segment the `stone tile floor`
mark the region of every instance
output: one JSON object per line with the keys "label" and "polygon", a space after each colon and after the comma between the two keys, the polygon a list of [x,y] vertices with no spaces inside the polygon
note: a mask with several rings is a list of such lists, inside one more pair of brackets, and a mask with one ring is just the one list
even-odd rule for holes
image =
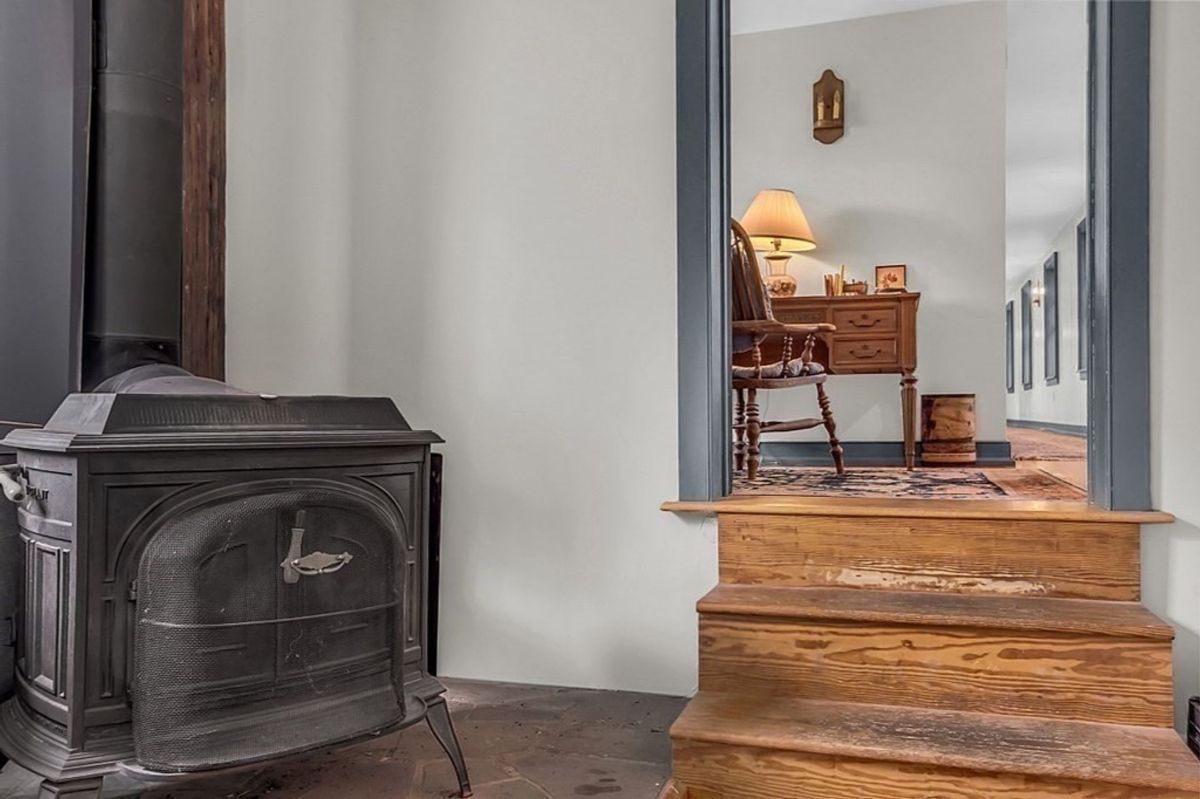
{"label": "stone tile floor", "polygon": [[[467,759],[475,797],[481,799],[566,799],[570,797],[655,798],[669,773],[670,747],[667,730],[686,702],[681,698],[631,693],[446,680],[452,715]],[[107,778],[103,798],[182,799],[414,799],[455,796],[456,786],[451,766],[424,723],[405,730],[344,749],[323,751],[222,779],[184,783],[169,788],[145,786],[119,776]],[[33,799],[37,794],[37,778],[12,763],[0,775],[0,799]]]}

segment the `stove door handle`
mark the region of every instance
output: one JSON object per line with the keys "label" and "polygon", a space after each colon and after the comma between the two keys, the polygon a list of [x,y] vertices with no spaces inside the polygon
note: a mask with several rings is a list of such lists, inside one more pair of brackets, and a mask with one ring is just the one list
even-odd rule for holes
{"label": "stove door handle", "polygon": [[291,538],[288,553],[281,565],[284,572],[284,581],[288,584],[297,584],[303,574],[292,565],[301,559],[302,547],[302,542],[305,531],[304,525],[306,512],[300,509],[296,516],[295,524],[291,529]]}
{"label": "stove door handle", "polygon": [[348,564],[354,558],[348,551],[337,555],[316,551],[302,556],[302,546],[304,533],[305,511],[301,510],[297,512],[295,524],[291,529],[291,537],[288,554],[280,565],[283,570],[285,584],[297,584],[302,576],[311,576],[334,573]]}
{"label": "stove door handle", "polygon": [[301,575],[310,576],[334,573],[348,564],[354,558],[348,551],[336,555],[315,551],[303,557],[294,560],[289,563],[290,568]]}

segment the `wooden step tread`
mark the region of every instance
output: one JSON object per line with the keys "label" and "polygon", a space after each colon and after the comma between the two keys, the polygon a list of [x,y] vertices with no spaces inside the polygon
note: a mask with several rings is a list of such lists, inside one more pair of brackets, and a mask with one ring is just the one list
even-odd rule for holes
{"label": "wooden step tread", "polygon": [[868,760],[911,763],[989,772],[1044,776],[1136,787],[1200,792],[1200,762],[1172,729],[1139,727],[864,704],[701,692],[692,700],[670,730],[674,740],[812,753]]}
{"label": "wooden step tread", "polygon": [[811,516],[883,517],[1012,520],[1038,519],[1046,521],[1109,522],[1119,524],[1166,524],[1174,521],[1174,515],[1159,511],[1111,511],[1077,501],[1009,500],[948,500],[841,497],[761,496],[732,496],[717,501],[669,501],[660,505],[663,511],[714,514],[757,514]]}
{"label": "wooden step tread", "polygon": [[924,592],[902,592],[821,586],[802,587],[720,584],[697,603],[700,613],[767,617],[783,619],[809,619],[916,624],[936,626],[1029,630],[1098,634],[1106,636],[1171,640],[1174,636],[1173,628],[1135,602],[1080,599]]}

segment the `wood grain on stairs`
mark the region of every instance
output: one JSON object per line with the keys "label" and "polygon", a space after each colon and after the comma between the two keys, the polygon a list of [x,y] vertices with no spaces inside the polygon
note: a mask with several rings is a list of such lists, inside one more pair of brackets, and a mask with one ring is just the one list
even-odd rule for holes
{"label": "wood grain on stairs", "polygon": [[1173,717],[1171,642],[1174,630],[1136,603],[835,589],[720,585],[700,601],[700,685],[702,690],[739,691],[1169,727]]}
{"label": "wood grain on stairs", "polygon": [[1138,603],[1058,598],[878,591],[832,587],[788,587],[755,585],[719,584],[696,604],[699,613],[767,617],[785,619],[811,619],[914,624],[937,626],[1085,633],[1118,637],[1143,638],[1170,641],[1174,638],[1174,629]]}
{"label": "wood grain on stairs", "polygon": [[1029,520],[1017,523],[980,520],[907,517],[846,517],[722,514],[719,523],[719,561],[721,583],[848,587],[886,590],[1089,598],[1122,601],[1137,601],[1140,591],[1140,528],[1130,523],[1072,522]]}
{"label": "wood grain on stairs", "polygon": [[1169,727],[1173,719],[1172,662],[1170,641],[1143,638],[1131,639],[1069,633],[834,621],[830,622],[705,614],[700,621],[700,690],[730,691],[1067,719]]}
{"label": "wood grain on stairs", "polygon": [[676,748],[674,777],[679,784],[718,796],[758,797],[954,797],[1024,799],[1035,797],[1192,797],[1200,790],[1200,764],[1172,730],[842,702],[747,696],[700,692],[671,729]]}

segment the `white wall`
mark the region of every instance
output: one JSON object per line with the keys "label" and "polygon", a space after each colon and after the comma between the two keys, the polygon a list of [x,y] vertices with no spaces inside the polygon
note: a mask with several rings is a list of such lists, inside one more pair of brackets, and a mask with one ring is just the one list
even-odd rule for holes
{"label": "white wall", "polygon": [[[1015,391],[1007,396],[1007,418],[1012,419],[1082,426],[1087,425],[1087,384],[1080,374],[1078,322],[1079,317],[1076,226],[1085,217],[1082,208],[1055,237],[1048,250],[1024,269],[1009,273],[1007,300],[1014,303],[1014,359]],[[1045,379],[1045,354],[1044,305],[1032,307],[1033,388],[1025,390],[1021,378],[1021,288],[1025,281],[1043,281],[1043,263],[1055,251],[1058,255],[1059,367],[1059,381],[1057,385],[1047,385]]]}
{"label": "white wall", "polygon": [[[978,3],[734,36],[732,66],[732,208],[739,217],[759,190],[774,186],[794,189],[814,230],[818,249],[791,259],[790,272],[799,280],[798,294],[822,294],[822,275],[845,263],[851,276],[873,283],[876,263],[907,263],[910,288],[922,292],[918,330],[918,390],[924,393],[976,392],[979,439],[1005,440],[1003,317],[1005,239],[1005,10],[1002,4]],[[897,375],[832,377],[829,384],[842,440],[900,440],[902,434]],[[844,138],[829,146],[812,139],[811,85],[829,67],[846,81],[847,129]],[[764,405],[770,418],[810,415],[812,400],[800,392],[773,392]],[[814,430],[793,437],[820,439],[824,431]]]}
{"label": "white wall", "polygon": [[[448,437],[443,663],[447,674],[685,693],[695,686],[695,599],[716,580],[713,531],[656,511],[657,502],[675,492],[673,3],[669,1],[508,0],[330,4],[314,0],[236,0],[229,4],[229,361],[231,380],[249,387],[289,392],[378,391],[394,395],[414,423],[435,428]],[[1155,504],[1180,517],[1172,527],[1147,529],[1143,558],[1144,601],[1175,626],[1178,698],[1200,692],[1200,499],[1194,484],[1200,440],[1193,409],[1200,387],[1191,350],[1200,320],[1191,307],[1200,275],[1192,266],[1194,208],[1200,207],[1200,154],[1192,143],[1200,122],[1200,54],[1191,41],[1200,31],[1200,4],[1155,2],[1153,31],[1152,202],[1152,342]],[[350,98],[312,89],[351,79],[358,87]],[[356,177],[348,186],[329,164],[349,162]]]}
{"label": "white wall", "polygon": [[352,261],[351,163],[356,36],[353,4],[307,1],[286,4],[253,0],[233,0],[227,6],[228,93],[227,292],[227,369],[234,380],[273,393],[317,392],[343,393],[349,390],[349,286],[346,269]]}
{"label": "white wall", "polygon": [[1200,33],[1200,3],[1156,2],[1152,5],[1151,110],[1151,257],[1152,489],[1155,506],[1176,514],[1178,522],[1166,528],[1146,527],[1142,547],[1144,601],[1150,608],[1175,626],[1175,680],[1179,726],[1182,731],[1185,698],[1200,693],[1200,493],[1197,489],[1197,475],[1200,471],[1200,429],[1196,422],[1197,399],[1200,395],[1200,374],[1196,366],[1195,343],[1200,337],[1200,314],[1196,313],[1195,298],[1200,295],[1200,274],[1195,265],[1195,209],[1200,208],[1200,150],[1196,145],[1196,132],[1200,127],[1200,87],[1194,79],[1200,72],[1200,50],[1194,44]]}
{"label": "white wall", "polygon": [[229,371],[232,382],[262,391],[375,393],[393,396],[414,425],[434,429],[447,438],[440,669],[445,675],[684,694],[696,687],[696,599],[716,582],[714,526],[661,513],[658,503],[676,496],[674,1],[670,0],[408,0],[329,3],[318,0],[233,0],[229,13]]}

